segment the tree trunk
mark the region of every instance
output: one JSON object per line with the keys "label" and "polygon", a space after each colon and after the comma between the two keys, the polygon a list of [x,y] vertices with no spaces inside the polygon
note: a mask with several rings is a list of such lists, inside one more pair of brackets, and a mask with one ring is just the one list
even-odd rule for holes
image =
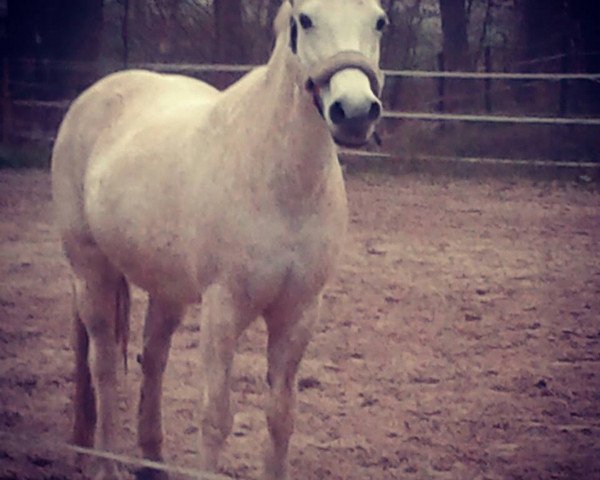
{"label": "tree trunk", "polygon": [[[443,42],[443,61],[445,70],[455,71],[460,70],[469,70],[470,62],[467,32],[467,13],[465,0],[440,0],[440,7]],[[448,111],[463,111],[473,103],[469,98],[472,92],[472,82],[462,79],[448,79],[445,83],[445,92],[447,96],[444,101],[445,107]]]}
{"label": "tree trunk", "polygon": [[224,63],[243,63],[247,61],[246,54],[244,28],[242,14],[242,7],[241,0],[214,0],[214,8],[215,30],[216,34],[214,54],[214,61]]}
{"label": "tree trunk", "polygon": [[[579,64],[580,68],[585,70],[589,73],[596,73],[600,72],[600,4],[597,2],[591,2],[584,0],[570,0],[570,6],[571,14],[576,23],[579,35],[579,40],[576,44],[579,54]],[[581,104],[584,110],[597,116],[600,111],[600,85],[596,82],[589,81],[584,84],[585,92],[585,97],[581,99]]]}
{"label": "tree trunk", "polygon": [[74,62],[85,62],[89,68],[98,58],[102,33],[102,0],[54,0],[50,2],[46,0],[8,0],[7,32],[9,56],[11,60],[13,74],[30,78],[16,78],[17,81],[32,81],[31,73],[24,70],[20,65],[23,59],[28,59],[29,64],[33,61],[35,73],[33,77],[37,87],[43,91],[31,93],[38,97],[72,95],[95,79],[94,69],[87,69],[85,75],[64,66],[52,69],[52,74],[43,70],[42,60]]}
{"label": "tree trunk", "polygon": [[445,58],[445,65],[448,70],[459,70],[468,69],[469,65],[469,53],[467,33],[467,15],[466,11],[465,0],[440,0],[440,6],[443,40],[443,50]]}
{"label": "tree trunk", "polygon": [[580,50],[584,55],[584,65],[587,71],[591,73],[595,73],[600,72],[600,2],[590,2],[586,0],[570,0],[570,6],[572,15],[577,24],[581,40]]}
{"label": "tree trunk", "polygon": [[521,51],[519,57],[520,62],[524,68],[519,69],[526,71],[560,71],[561,58],[555,56],[563,53],[566,38],[571,35],[565,8],[565,0],[546,0],[542,3],[538,0],[521,0],[516,3],[521,19]]}

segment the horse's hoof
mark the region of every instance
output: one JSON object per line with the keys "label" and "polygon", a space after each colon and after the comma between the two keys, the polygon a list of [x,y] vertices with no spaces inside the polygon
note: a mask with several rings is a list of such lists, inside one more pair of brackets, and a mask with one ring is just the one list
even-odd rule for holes
{"label": "horse's hoof", "polygon": [[167,480],[170,478],[166,472],[147,467],[139,469],[135,472],[135,480]]}

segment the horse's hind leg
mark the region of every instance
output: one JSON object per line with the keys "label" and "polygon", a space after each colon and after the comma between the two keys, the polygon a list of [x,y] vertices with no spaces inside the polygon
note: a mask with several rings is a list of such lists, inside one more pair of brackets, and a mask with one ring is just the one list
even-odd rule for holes
{"label": "horse's hind leg", "polygon": [[[172,335],[179,324],[183,315],[183,308],[179,305],[175,305],[161,301],[151,296],[149,302],[144,329],[144,343],[142,361],[143,378],[140,397],[138,420],[138,442],[145,458],[156,461],[163,461],[162,448],[163,436],[161,416],[161,404],[163,376],[167,364]],[[137,472],[136,477],[140,480],[163,480],[168,478],[167,474],[153,469],[145,468]]]}
{"label": "horse's hind leg", "polygon": [[[127,319],[121,317],[128,315],[128,308],[121,308],[128,305],[128,286],[123,276],[105,261],[95,263],[95,268],[75,268],[78,277],[75,284],[77,314],[80,321],[76,321],[76,332],[79,342],[76,359],[78,372],[82,374],[79,393],[80,397],[75,400],[75,408],[92,409],[90,395],[95,391],[95,404],[97,408],[97,422],[95,436],[95,447],[104,450],[114,449],[118,410],[117,379],[117,360],[119,352],[119,334],[123,334]],[[75,434],[88,443],[93,428],[91,411],[86,413],[76,412]],[[100,480],[117,480],[121,478],[116,465],[112,461],[98,460],[99,471],[94,478]],[[89,370],[86,371],[83,355],[89,345]],[[91,386],[86,379],[86,372],[91,376]],[[85,336],[81,324],[85,329]]]}
{"label": "horse's hind leg", "polygon": [[76,308],[74,308],[73,317],[73,346],[75,354],[75,387],[73,411],[74,411],[73,442],[77,445],[85,447],[93,447],[95,426],[96,426],[96,409],[95,396],[91,380],[91,375],[88,362],[89,338],[85,327],[80,318]]}
{"label": "horse's hind leg", "polygon": [[295,380],[298,368],[306,348],[312,336],[313,326],[318,317],[319,307],[319,301],[315,299],[315,303],[302,309],[295,308],[291,312],[286,309],[270,312],[265,315],[268,331],[268,371],[267,378],[270,388],[270,398],[267,403],[266,414],[271,441],[266,450],[265,465],[265,480],[283,480],[287,478],[287,460],[289,441],[294,429],[294,416],[296,391]]}

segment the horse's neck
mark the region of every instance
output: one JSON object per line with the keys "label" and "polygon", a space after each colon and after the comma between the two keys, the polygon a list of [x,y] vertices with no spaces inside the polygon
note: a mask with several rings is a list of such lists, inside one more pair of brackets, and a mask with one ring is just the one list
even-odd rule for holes
{"label": "horse's neck", "polygon": [[286,44],[283,49],[276,49],[268,65],[266,78],[268,97],[275,96],[272,108],[270,131],[275,132],[282,137],[278,143],[279,152],[272,157],[278,164],[274,165],[281,188],[285,190],[290,197],[308,195],[321,186],[328,171],[329,165],[335,153],[335,147],[325,121],[320,117],[311,95],[304,87],[305,76]]}
{"label": "horse's neck", "polygon": [[250,177],[255,176],[259,182],[267,182],[281,200],[291,205],[314,194],[315,189],[322,188],[335,154],[335,147],[324,120],[320,117],[309,93],[304,90],[302,83],[302,71],[286,45],[275,50],[264,72],[233,88],[225,96],[231,95],[230,104],[225,110],[234,130],[231,137],[245,148],[240,157],[240,169],[246,169]]}

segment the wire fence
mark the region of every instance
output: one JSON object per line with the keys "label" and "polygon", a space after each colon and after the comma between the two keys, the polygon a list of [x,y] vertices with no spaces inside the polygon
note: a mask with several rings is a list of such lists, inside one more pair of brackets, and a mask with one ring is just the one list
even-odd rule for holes
{"label": "wire fence", "polygon": [[[419,161],[428,161],[477,164],[500,165],[546,167],[574,168],[579,169],[600,169],[600,163],[592,162],[581,162],[532,159],[499,158],[481,157],[459,157],[423,155],[414,155],[412,158]],[[338,153],[346,157],[360,157],[383,160],[394,159],[397,155],[381,152],[374,152],[345,148],[341,148]]]}
{"label": "wire fence", "polygon": [[32,445],[38,450],[45,450],[64,454],[73,453],[98,459],[109,460],[122,465],[134,467],[141,469],[151,469],[159,471],[181,475],[191,479],[204,480],[230,480],[234,477],[169,464],[110,452],[97,449],[78,446],[61,441],[48,435],[41,435],[31,436],[4,431],[0,430],[0,438],[5,445],[9,445],[21,453],[31,454]]}
{"label": "wire fence", "polygon": [[[470,114],[423,111],[384,110],[383,118],[392,122],[402,120],[422,122],[436,122],[443,125],[450,122],[459,123],[482,124],[567,126],[600,127],[600,118],[593,116],[571,116]],[[523,73],[444,71],[401,70],[384,70],[386,77],[400,79],[404,78],[429,79],[484,80],[553,82],[587,82],[600,83],[600,73]],[[243,74],[257,67],[256,65],[139,63],[133,63],[130,67],[167,73],[190,74],[216,73]],[[72,100],[68,99],[56,100],[22,99],[12,99],[3,94],[3,113],[16,108],[21,108],[40,111],[40,117],[45,117],[44,111],[54,110],[61,115],[66,111]],[[22,139],[50,144],[54,141],[55,130],[49,132],[39,128],[29,130],[23,129],[16,134]],[[53,62],[52,67],[82,72],[95,69],[96,65],[79,62]],[[519,164],[525,161],[499,158],[488,158],[477,156],[466,156],[461,158],[466,162],[472,162],[476,159],[504,164]],[[362,155],[366,157],[373,157],[373,153],[353,151],[352,155]],[[547,161],[540,159],[528,161],[532,164],[541,165]],[[424,105],[437,109],[439,102],[432,101]],[[383,158],[399,157],[393,154],[376,154]],[[449,102],[456,100],[452,96],[445,95]],[[567,162],[576,165],[582,165],[582,162]],[[466,98],[468,94],[462,94],[459,98]],[[557,165],[555,161],[546,162]]]}
{"label": "wire fence", "polygon": [[[600,74],[574,73],[522,73],[500,72],[481,72],[447,71],[402,70],[384,69],[383,71],[386,77],[435,78],[478,79],[517,80],[548,80],[552,81],[571,80],[579,80],[600,81]],[[181,73],[230,72],[245,73],[259,66],[250,64],[240,65],[216,64],[179,64],[157,63],[132,63],[130,67],[166,72]]]}

